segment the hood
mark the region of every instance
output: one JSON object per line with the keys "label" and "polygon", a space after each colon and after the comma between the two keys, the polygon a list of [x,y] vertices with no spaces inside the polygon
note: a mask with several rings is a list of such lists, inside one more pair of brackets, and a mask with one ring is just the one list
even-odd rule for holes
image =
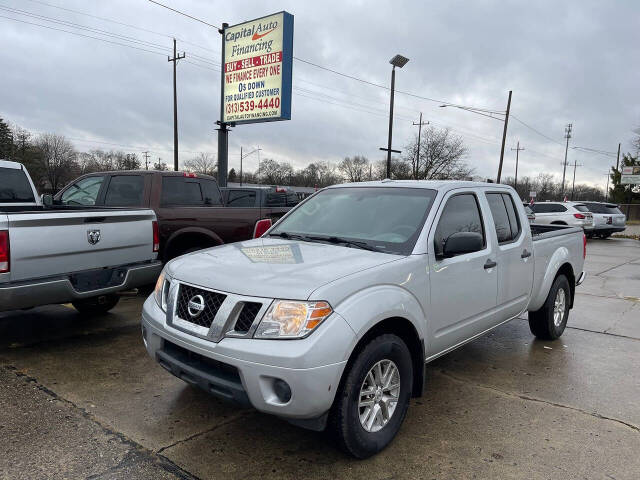
{"label": "hood", "polygon": [[175,279],[203,287],[248,296],[293,299],[307,299],[315,289],[345,276],[403,258],[396,255],[374,252],[348,247],[275,238],[261,238],[253,240],[220,246],[176,258],[167,265],[167,273]]}

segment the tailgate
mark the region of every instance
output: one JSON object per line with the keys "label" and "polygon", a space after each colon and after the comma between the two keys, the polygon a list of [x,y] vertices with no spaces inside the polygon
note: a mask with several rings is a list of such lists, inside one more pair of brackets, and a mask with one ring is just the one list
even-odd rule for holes
{"label": "tailgate", "polygon": [[8,215],[9,225],[11,265],[11,281],[18,281],[32,278],[40,278],[98,268],[122,265],[155,259],[157,254],[153,252],[153,232],[152,221],[156,219],[153,210],[94,210],[92,211],[58,211],[31,213],[17,213]]}

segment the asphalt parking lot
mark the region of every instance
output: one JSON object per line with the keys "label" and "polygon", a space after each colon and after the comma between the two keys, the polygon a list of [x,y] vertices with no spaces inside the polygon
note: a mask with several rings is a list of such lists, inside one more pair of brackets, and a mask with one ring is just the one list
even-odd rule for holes
{"label": "asphalt parking lot", "polygon": [[110,315],[88,318],[63,305],[0,315],[0,479],[74,478],[225,479],[347,478],[502,479],[640,479],[640,242],[629,239],[589,240],[586,268],[589,277],[579,289],[566,333],[556,342],[535,341],[524,319],[516,320],[428,365],[426,394],[413,401],[403,428],[391,446],[375,457],[361,462],[341,454],[323,434],[302,430],[270,416],[229,406],[170,376],[147,356],[139,335],[139,313],[144,296],[126,297]]}

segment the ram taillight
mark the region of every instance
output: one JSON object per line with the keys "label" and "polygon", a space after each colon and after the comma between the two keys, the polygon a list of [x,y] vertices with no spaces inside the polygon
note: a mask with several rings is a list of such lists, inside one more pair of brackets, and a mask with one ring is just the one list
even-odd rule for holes
{"label": "ram taillight", "polygon": [[587,243],[587,239],[586,234],[583,233],[583,259],[586,259]]}
{"label": "ram taillight", "polygon": [[153,252],[159,252],[160,243],[160,239],[158,222],[155,219],[152,223],[153,235]]}
{"label": "ram taillight", "polygon": [[254,233],[253,238],[260,238],[272,225],[271,219],[264,219],[257,221],[254,229]]}
{"label": "ram taillight", "polygon": [[198,178],[198,175],[196,173],[192,172],[183,172],[183,177],[192,178]]}
{"label": "ram taillight", "polygon": [[6,273],[10,271],[10,256],[9,233],[6,229],[0,232],[0,273]]}
{"label": "ram taillight", "polygon": [[581,213],[574,213],[573,216],[578,219],[584,219],[587,217]]}

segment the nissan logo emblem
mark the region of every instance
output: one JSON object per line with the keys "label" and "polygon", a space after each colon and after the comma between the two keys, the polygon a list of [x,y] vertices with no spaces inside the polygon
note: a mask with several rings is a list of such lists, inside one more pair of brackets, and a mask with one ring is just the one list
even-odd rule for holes
{"label": "nissan logo emblem", "polygon": [[189,314],[193,319],[199,316],[205,308],[205,304],[204,299],[201,295],[194,295],[188,302],[187,309]]}

